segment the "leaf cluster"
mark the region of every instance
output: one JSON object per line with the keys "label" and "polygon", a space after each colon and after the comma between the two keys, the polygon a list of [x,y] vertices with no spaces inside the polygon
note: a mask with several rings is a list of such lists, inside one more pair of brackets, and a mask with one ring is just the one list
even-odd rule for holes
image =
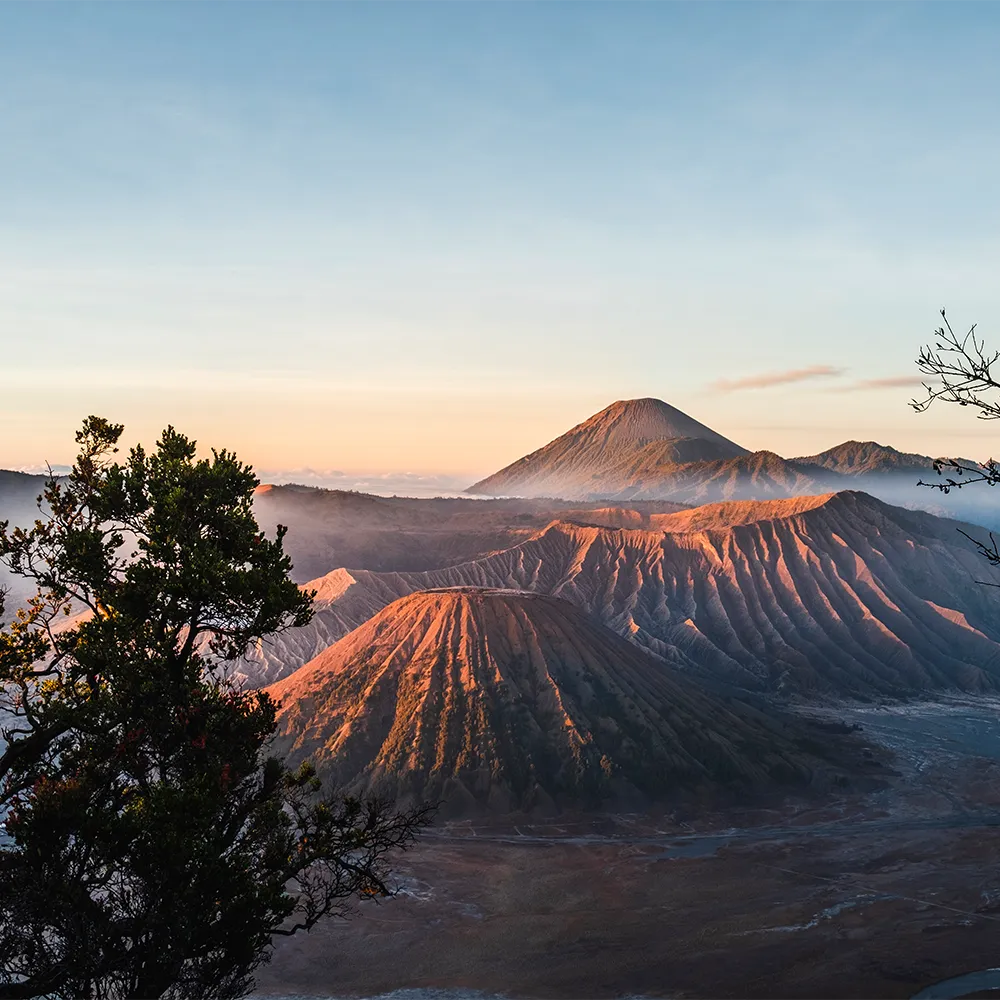
{"label": "leaf cluster", "polygon": [[35,581],[38,593],[0,635],[0,811],[6,834],[0,849],[0,997],[237,997],[246,993],[274,935],[307,930],[354,899],[389,894],[389,854],[409,843],[427,812],[398,813],[384,802],[324,797],[308,764],[293,773],[268,753],[278,707],[264,691],[245,691],[231,679],[230,668],[255,642],[310,621],[312,596],[292,583],[281,527],[273,540],[259,530],[252,513],[254,472],[226,450],[199,460],[194,442],[168,427],[150,454],[136,446],[122,463],[114,460],[123,426],[90,416],[77,435],[80,454],[67,479],[48,478],[33,527],[0,526],[0,556],[14,571]]}

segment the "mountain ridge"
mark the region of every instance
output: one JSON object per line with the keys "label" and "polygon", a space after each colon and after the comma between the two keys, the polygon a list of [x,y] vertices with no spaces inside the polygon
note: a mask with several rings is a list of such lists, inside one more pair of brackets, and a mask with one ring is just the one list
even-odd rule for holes
{"label": "mountain ridge", "polygon": [[712,681],[790,697],[907,697],[938,690],[1000,690],[1000,592],[977,585],[984,572],[977,555],[955,529],[961,525],[925,513],[894,507],[858,491],[843,491],[818,497],[717,505],[665,516],[665,530],[605,527],[556,521],[515,546],[462,564],[424,573],[385,573],[340,569],[312,582],[321,594],[312,626],[257,652],[243,669],[254,683],[266,683],[303,664],[397,598],[413,591],[445,586],[511,587],[565,598],[663,660]]}

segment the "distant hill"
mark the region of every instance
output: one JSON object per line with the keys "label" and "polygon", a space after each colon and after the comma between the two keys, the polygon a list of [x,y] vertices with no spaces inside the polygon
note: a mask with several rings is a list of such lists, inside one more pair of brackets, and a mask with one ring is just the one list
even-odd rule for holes
{"label": "distant hill", "polygon": [[848,476],[858,476],[902,473],[920,475],[933,468],[933,459],[928,456],[901,452],[893,448],[870,441],[861,442],[850,440],[816,455],[792,459],[798,463],[814,465]]}
{"label": "distant hill", "polygon": [[564,600],[532,593],[467,587],[419,592],[396,601],[269,691],[281,702],[275,748],[293,763],[308,756],[333,784],[352,792],[376,792],[402,802],[444,800],[447,812],[531,810],[671,800],[686,792],[707,788],[735,790],[807,783],[818,760],[804,750],[803,732],[736,701],[711,696]]}
{"label": "distant hill", "polygon": [[[873,441],[848,441],[816,455],[793,459],[792,462],[821,467],[840,477],[847,488],[860,488],[890,503],[925,510],[941,516],[970,520],[994,529],[1000,528],[1000,505],[994,492],[983,484],[951,491],[947,494],[923,484],[939,483],[954,475],[947,470],[941,475],[935,470],[933,457],[914,453],[905,453]],[[973,460],[955,456],[965,468],[978,469],[979,465]]]}
{"label": "distant hill", "polygon": [[309,627],[288,632],[257,650],[241,669],[252,683],[263,684],[288,674],[398,598],[418,590],[455,586],[514,588],[566,598],[636,644],[704,680],[795,697],[906,697],[944,690],[1000,690],[1000,590],[977,583],[994,576],[956,528],[984,535],[983,529],[888,505],[863,493],[849,491],[821,496],[712,505],[650,518],[646,529],[620,529],[557,521],[516,546],[455,566],[424,573],[384,573],[339,569],[311,583],[318,592],[315,619]]}
{"label": "distant hill", "polygon": [[38,515],[36,499],[43,492],[48,476],[38,475],[0,469],[0,519],[22,526],[32,523]]}

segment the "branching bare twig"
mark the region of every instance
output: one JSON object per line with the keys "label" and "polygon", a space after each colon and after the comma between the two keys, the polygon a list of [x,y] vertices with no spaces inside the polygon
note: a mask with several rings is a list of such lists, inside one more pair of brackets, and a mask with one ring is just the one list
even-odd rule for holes
{"label": "branching bare twig", "polygon": [[[1000,389],[1000,373],[994,374],[994,367],[1000,359],[1000,351],[990,352],[982,338],[977,335],[975,323],[963,336],[956,335],[943,308],[939,311],[944,325],[935,331],[936,341],[921,348],[916,364],[921,372],[936,382],[924,382],[925,398],[911,400],[910,406],[918,412],[924,412],[937,400],[976,408],[978,419],[989,420],[1000,419],[1000,399],[995,395]],[[991,458],[982,464],[959,458],[943,458],[934,460],[933,467],[940,480],[928,483],[921,480],[918,485],[934,488],[947,495],[952,490],[976,484],[1000,485],[1000,465]],[[989,545],[958,529],[992,566],[1000,566],[1000,547],[991,531]],[[982,586],[1000,587],[1000,583],[979,580]]]}
{"label": "branching bare twig", "polygon": [[[936,341],[921,348],[916,362],[922,374],[933,380],[924,383],[925,398],[911,400],[910,405],[916,412],[924,412],[937,400],[975,408],[979,419],[989,420],[1000,419],[1000,400],[995,395],[1000,389],[1000,372],[994,372],[994,366],[1000,359],[1000,351],[989,352],[983,338],[977,335],[975,323],[964,336],[955,334],[944,309],[940,311],[944,325],[935,331]],[[959,458],[935,459],[934,468],[938,476],[946,476],[941,481],[928,483],[920,481],[919,485],[937,489],[944,493],[978,483],[994,486],[1000,483],[1000,467],[992,458],[982,464]]]}
{"label": "branching bare twig", "polygon": [[912,400],[910,405],[918,412],[924,412],[936,399],[956,403],[961,406],[973,406],[981,411],[976,415],[981,419],[1000,419],[1000,403],[983,397],[983,393],[1000,389],[1000,385],[993,373],[992,367],[1000,358],[1000,352],[989,353],[983,340],[976,335],[976,324],[963,336],[955,334],[946,316],[946,310],[940,309],[944,326],[934,331],[938,342],[922,347],[916,363],[922,374],[939,379],[941,383],[938,387],[925,382],[926,397],[921,400]]}

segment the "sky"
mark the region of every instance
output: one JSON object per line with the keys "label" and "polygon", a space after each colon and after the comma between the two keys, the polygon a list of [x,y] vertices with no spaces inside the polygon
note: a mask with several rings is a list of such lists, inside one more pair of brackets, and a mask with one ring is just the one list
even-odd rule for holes
{"label": "sky", "polygon": [[1000,5],[971,3],[198,3],[2,3],[0,13],[0,468],[70,461],[74,430],[88,412],[126,423],[129,440],[150,441],[169,422],[209,447],[229,447],[270,476],[417,477],[442,484],[472,481],[535,449],[618,398],[662,398],[745,446],[801,456],[855,437],[931,454],[998,455],[996,428],[946,404],[913,413],[915,358],[947,309],[957,329],[976,323],[988,342],[1000,346],[1000,113]]}

